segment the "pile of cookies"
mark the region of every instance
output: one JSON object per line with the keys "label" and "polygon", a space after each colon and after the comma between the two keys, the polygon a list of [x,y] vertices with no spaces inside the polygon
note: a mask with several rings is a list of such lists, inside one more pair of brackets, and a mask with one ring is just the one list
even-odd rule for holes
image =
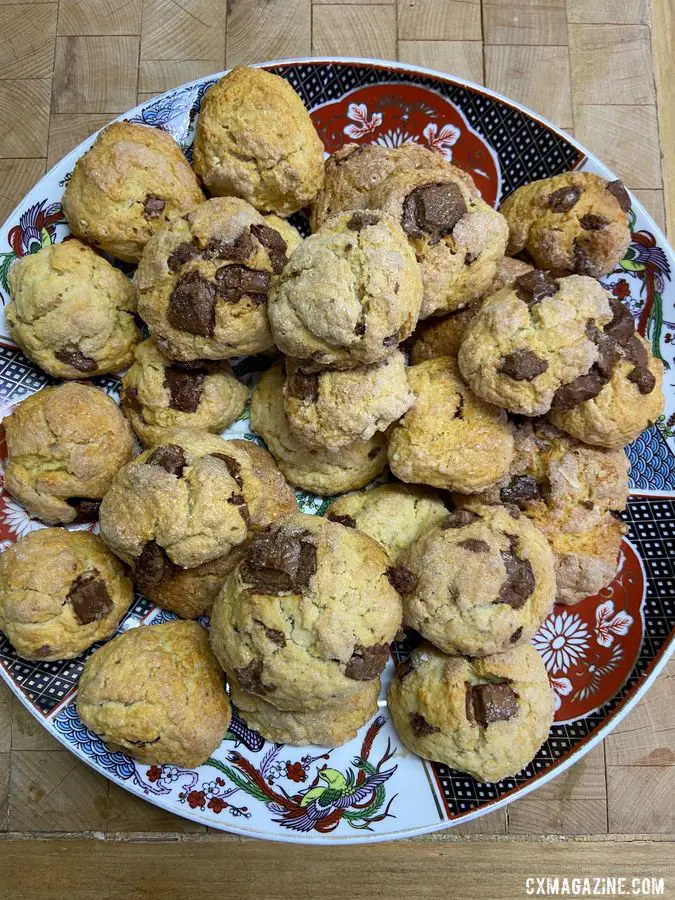
{"label": "pile of cookies", "polygon": [[[107,127],[77,162],[62,203],[73,236],[14,263],[6,319],[16,343],[43,371],[65,381],[23,400],[4,421],[8,452],[4,486],[34,516],[53,526],[99,521],[100,535],[55,527],[32,532],[0,556],[0,625],[21,657],[37,660],[74,658],[114,634],[132,601],[133,585],[181,620],[126,631],[96,650],[85,663],[77,700],[82,721],[110,744],[145,762],[199,766],[219,744],[228,728],[231,700],[248,724],[272,741],[334,746],[349,740],[377,709],[381,677],[396,637],[417,644],[388,687],[389,708],[401,740],[414,752],[492,782],[522,770],[545,740],[554,714],[545,666],[529,643],[555,602],[574,604],[611,582],[622,536],[629,470],[623,449],[662,411],[662,366],[636,331],[630,313],[595,280],[611,271],[629,246],[628,196],[621,183],[573,171],[520,187],[496,211],[482,200],[469,174],[413,142],[395,149],[348,144],[323,163],[323,146],[301,101],[287,82],[260,69],[238,68],[206,92],[196,130],[193,168],[167,133],[122,121]],[[250,426],[268,447],[219,435],[245,412],[250,391],[234,374],[229,360],[255,354],[264,371],[250,398]],[[323,517],[300,514],[292,487],[335,499]],[[123,369],[120,406],[85,379]],[[305,239],[286,217],[308,209],[312,233]],[[131,281],[101,253],[138,265]],[[363,490],[389,468],[391,482]],[[194,619],[210,614],[209,633]]]}

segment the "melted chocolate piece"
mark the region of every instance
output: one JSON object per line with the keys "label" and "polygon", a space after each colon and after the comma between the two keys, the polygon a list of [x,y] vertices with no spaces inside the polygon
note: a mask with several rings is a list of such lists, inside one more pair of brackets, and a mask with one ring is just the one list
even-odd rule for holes
{"label": "melted chocolate piece", "polygon": [[352,528],[356,528],[356,522],[354,518],[348,515],[341,515],[333,513],[329,510],[327,517],[329,520],[342,525],[346,527]]}
{"label": "melted chocolate piece", "polygon": [[184,371],[172,366],[165,370],[164,386],[168,388],[170,395],[170,407],[178,411],[189,413],[194,413],[198,408],[201,399],[203,383],[205,378],[205,373],[194,371]]}
{"label": "melted chocolate piece", "polygon": [[278,274],[282,271],[288,260],[287,251],[287,244],[283,237],[274,229],[264,225],[251,225],[251,232],[267,250],[274,274]]}
{"label": "melted chocolate piece", "polygon": [[243,487],[243,480],[241,476],[241,464],[234,458],[222,453],[214,453],[210,455],[224,462],[230,475],[240,488]]}
{"label": "melted chocolate piece", "polygon": [[470,552],[481,553],[489,552],[489,544],[482,540],[474,538],[467,538],[458,542],[458,546]]}
{"label": "melted chocolate piece", "polygon": [[270,277],[269,273],[258,270],[250,269],[241,265],[231,265],[219,268],[215,274],[217,285],[218,296],[231,303],[235,303],[248,296],[254,303],[266,303]]}
{"label": "melted chocolate piece", "polygon": [[595,326],[587,328],[587,335],[596,344],[598,352],[598,358],[591,371],[600,374],[605,382],[609,380],[614,365],[620,355],[619,345],[613,338],[604,332],[599,332]]}
{"label": "melted chocolate piece", "polygon": [[146,590],[157,586],[173,575],[177,568],[174,563],[170,560],[163,549],[154,541],[149,541],[144,547],[141,553],[136,560],[134,578],[141,590]]}
{"label": "melted chocolate piece", "polygon": [[410,594],[416,587],[418,582],[418,578],[412,571],[401,565],[387,568],[386,575],[389,582],[399,594],[404,595]]}
{"label": "melted chocolate piece", "polygon": [[569,211],[575,206],[584,190],[579,185],[571,185],[559,189],[550,194],[548,198],[548,206],[553,212],[562,213]]}
{"label": "melted chocolate piece", "polygon": [[442,526],[443,530],[459,528],[470,524],[476,521],[479,517],[477,514],[469,510],[463,509],[457,509],[450,512],[449,516],[442,522]]}
{"label": "melted chocolate piece", "polygon": [[316,402],[318,398],[319,388],[319,376],[316,374],[304,374],[296,372],[286,378],[286,389],[288,396],[301,400],[305,400],[309,402]]}
{"label": "melted chocolate piece", "polygon": [[73,608],[75,616],[79,623],[83,625],[98,621],[106,617],[113,608],[113,603],[108,592],[105,582],[101,579],[98,571],[94,569],[79,576],[73,581],[66,598]]}
{"label": "melted chocolate piece", "polygon": [[510,685],[504,682],[494,683],[477,684],[467,688],[466,695],[466,706],[467,718],[483,727],[495,722],[508,720],[518,713],[518,705],[516,696]]}
{"label": "melted chocolate piece", "polygon": [[625,345],[625,350],[626,358],[640,368],[647,367],[649,359],[647,352],[644,346],[637,336],[633,335],[629,341]]}
{"label": "melted chocolate piece", "polygon": [[520,640],[523,631],[523,627],[521,626],[514,631],[509,640],[509,643],[516,644]]}
{"label": "melted chocolate piece", "polygon": [[569,410],[584,402],[597,396],[606,383],[606,379],[599,370],[594,367],[588,374],[580,376],[572,382],[558,388],[553,397],[552,409],[559,410]]}
{"label": "melted chocolate piece", "polygon": [[282,648],[286,646],[286,639],[284,633],[279,630],[268,628],[265,623],[259,620],[255,620],[257,624],[261,626],[265,631],[267,638],[273,643]]}
{"label": "melted chocolate piece", "polygon": [[363,336],[366,332],[366,324],[363,322],[358,322],[354,328],[354,333],[358,336]]}
{"label": "melted chocolate piece", "polygon": [[401,224],[403,229],[409,236],[416,238],[426,234],[441,237],[451,233],[455,226],[468,210],[459,187],[455,183],[423,185],[415,189],[404,198]]}
{"label": "melted chocolate piece", "polygon": [[606,189],[614,196],[623,212],[628,212],[631,207],[631,202],[630,197],[622,181],[618,179],[609,183],[608,184]]}
{"label": "melted chocolate piece", "polygon": [[376,225],[380,222],[380,216],[373,212],[363,211],[360,210],[353,213],[353,214],[347,223],[347,228],[354,231],[359,231],[364,227]]}
{"label": "melted chocolate piece", "polygon": [[619,344],[624,347],[635,333],[635,323],[632,315],[627,307],[617,299],[612,297],[609,301],[613,316],[612,320],[604,327],[604,332]]}
{"label": "melted chocolate piece", "polygon": [[516,381],[531,381],[540,375],[548,369],[549,365],[547,361],[540,358],[532,350],[517,350],[503,357],[502,363],[497,371]]}
{"label": "melted chocolate piece", "polygon": [[165,207],[165,201],[161,198],[147,193],[144,203],[144,217],[149,220],[159,218]]}
{"label": "melted chocolate piece", "polygon": [[95,371],[98,366],[96,360],[83,354],[75,345],[69,344],[54,353],[55,357],[61,362],[81,372],[87,373]]}
{"label": "melted chocolate piece", "polygon": [[233,241],[226,241],[213,239],[208,242],[202,253],[203,258],[207,260],[212,260],[219,259],[242,263],[247,262],[254,250],[254,245],[249,231],[245,230]]}
{"label": "melted chocolate piece", "polygon": [[646,367],[636,367],[627,374],[627,379],[637,385],[639,392],[643,395],[648,395],[654,390],[656,383],[655,375]]}
{"label": "melted chocolate piece", "polygon": [[77,497],[69,497],[66,502],[76,510],[76,516],[71,524],[79,524],[97,521],[101,500],[97,499]]}
{"label": "melted chocolate piece", "polygon": [[194,243],[185,242],[178,245],[169,256],[167,262],[168,268],[172,273],[176,273],[184,264],[193,259],[197,258],[201,254],[198,248]]}
{"label": "melted chocolate piece", "polygon": [[512,535],[510,539],[511,545],[509,551],[501,551],[501,555],[506,571],[506,579],[500,589],[496,603],[504,603],[515,609],[521,608],[525,603],[534,590],[535,584],[534,574],[530,562],[519,557],[516,552],[517,541]]}
{"label": "melted chocolate piece", "polygon": [[251,661],[246,667],[234,669],[234,674],[243,690],[259,695],[268,693],[276,689],[271,685],[265,685],[262,681],[262,677],[263,661],[258,658]]}
{"label": "melted chocolate piece", "polygon": [[573,247],[573,272],[580,275],[585,275],[594,276],[596,269],[582,245],[575,239]]}
{"label": "melted chocolate piece", "polygon": [[502,503],[512,503],[516,504],[523,503],[536,499],[540,496],[540,491],[536,480],[533,476],[527,475],[518,475],[512,477],[507,485],[501,488],[500,493],[500,499]]}
{"label": "melted chocolate piece", "polygon": [[353,654],[345,667],[345,677],[359,681],[370,681],[379,675],[384,668],[389,656],[389,649],[387,644],[382,644],[365,647],[361,645],[356,646]]}
{"label": "melted chocolate piece", "polygon": [[311,577],[316,573],[316,547],[308,541],[309,534],[286,534],[281,531],[274,534],[264,533],[256,535],[251,542],[246,559],[241,569],[241,578],[260,593],[273,595],[288,592],[301,593],[309,584]]}
{"label": "melted chocolate piece", "polygon": [[541,269],[537,269],[533,271],[525,273],[517,278],[514,283],[514,287],[517,295],[520,299],[530,305],[538,303],[546,297],[554,296],[559,289],[559,282],[555,279],[547,272]]}
{"label": "melted chocolate piece", "polygon": [[609,220],[608,220],[602,216],[593,214],[586,214],[579,219],[579,222],[583,230],[590,231],[604,231],[609,224]]}
{"label": "melted chocolate piece", "polygon": [[424,737],[438,732],[441,730],[427,722],[423,715],[419,714],[410,714],[410,720],[411,726],[413,731],[417,737]]}
{"label": "melted chocolate piece", "polygon": [[388,348],[396,346],[399,342],[399,337],[398,333],[396,333],[385,337],[382,342],[383,346]]}
{"label": "melted chocolate piece", "polygon": [[183,450],[179,445],[171,444],[164,444],[156,447],[145,461],[146,465],[154,465],[159,466],[167,472],[180,478],[187,463]]}
{"label": "melted chocolate piece", "polygon": [[463,420],[464,396],[460,393],[458,396],[458,404],[453,416],[453,418]]}
{"label": "melted chocolate piece", "polygon": [[180,277],[170,297],[167,309],[166,317],[169,324],[178,330],[204,337],[211,337],[214,331],[215,319],[216,291],[214,285],[205,278],[198,272],[193,270]]}
{"label": "melted chocolate piece", "polygon": [[51,653],[51,647],[46,644],[38,648],[35,652],[35,656],[39,658],[44,658]]}
{"label": "melted chocolate piece", "polygon": [[238,512],[248,527],[250,524],[250,515],[248,506],[242,494],[232,494],[227,501],[230,504],[238,507]]}
{"label": "melted chocolate piece", "polygon": [[373,460],[383,451],[383,447],[374,447],[367,453],[368,459]]}
{"label": "melted chocolate piece", "polygon": [[142,414],[142,406],[138,398],[138,391],[133,387],[123,387],[121,393],[121,402],[122,406],[131,410],[138,414]]}

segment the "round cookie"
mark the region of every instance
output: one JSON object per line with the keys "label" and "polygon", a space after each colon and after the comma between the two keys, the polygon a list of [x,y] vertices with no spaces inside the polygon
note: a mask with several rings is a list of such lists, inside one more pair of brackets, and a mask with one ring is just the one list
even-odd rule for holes
{"label": "round cookie", "polygon": [[115,371],[128,367],[133,360],[134,347],[142,338],[134,319],[136,296],[133,286],[127,277],[96,252],[76,239],[47,245],[37,252],[28,254],[16,261],[8,273],[11,300],[5,309],[5,317],[11,335],[26,355],[50,375],[62,378],[83,378]]}
{"label": "round cookie", "polygon": [[513,438],[503,411],[479,399],[460,379],[456,361],[448,356],[421,363],[408,369],[408,380],[415,396],[415,404],[390,431],[388,454],[391,471],[402,481],[425,484],[440,488],[468,493],[483,490],[501,478],[509,470],[513,452]]}
{"label": "round cookie", "polygon": [[410,335],[417,321],[422,291],[421,276],[412,251],[401,229],[393,219],[380,212],[354,211],[335,215],[296,249],[277,282],[272,286],[269,299],[269,316],[275,343],[286,355],[299,359],[305,371],[327,368],[350,369],[382,360],[402,341]]}
{"label": "round cookie", "polygon": [[148,242],[135,276],[139,311],[159,347],[169,358],[181,361],[224,359],[267,351],[274,346],[266,311],[268,290],[286,263],[288,254],[302,241],[300,235],[287,222],[277,231],[279,219],[266,219],[244,200],[226,197],[210,199],[170,222]]}
{"label": "round cookie", "polygon": [[247,388],[236,379],[228,363],[223,361],[181,364],[176,364],[162,353],[153,340],[148,339],[136,347],[134,363],[122,379],[121,405],[135,432],[147,447],[160,442],[167,431],[173,428],[184,428],[207,431],[218,434],[238,418],[245,408],[249,393]]}
{"label": "round cookie", "polygon": [[116,554],[134,566],[135,580],[144,592],[173,571],[173,566],[192,568],[226,554],[245,541],[251,527],[264,527],[270,520],[270,509],[285,511],[291,503],[290,490],[265,453],[259,448],[252,455],[247,442],[226,440],[204,432],[177,429],[166,433],[165,442],[142,453],[117,473],[99,509],[101,536]]}
{"label": "round cookie", "polygon": [[114,632],[133,600],[132,584],[122,565],[97,536],[87,532],[70,532],[55,527],[30,532],[0,555],[0,627],[20,657],[32,660],[49,661],[76,658],[96,642],[107,639]]}
{"label": "round cookie", "polygon": [[556,280],[540,269],[518,277],[513,286],[502,289],[486,299],[464,331],[458,355],[459,367],[463,377],[479,397],[513,412],[530,416],[545,414],[557,400],[559,390],[578,378],[587,376],[594,364],[604,365],[596,339],[598,330],[611,322],[613,316],[608,292],[596,281],[588,277],[575,275]]}
{"label": "round cookie", "polygon": [[383,432],[411,408],[414,398],[407,381],[405,359],[402,353],[396,350],[381,362],[351,370],[327,370],[314,374],[304,374],[292,360],[286,360],[286,377],[283,390],[285,412],[291,431],[308,448],[336,451],[357,441],[367,441],[377,432]]}
{"label": "round cookie", "polygon": [[211,644],[231,683],[248,692],[261,696],[278,709],[306,711],[349,700],[356,695],[365,681],[372,681],[381,673],[389,657],[389,646],[401,624],[401,598],[392,585],[397,576],[386,553],[377,543],[362,533],[321,517],[299,514],[276,521],[266,532],[253,536],[244,560],[227,579],[211,613]]}
{"label": "round cookie", "polygon": [[421,269],[424,291],[419,318],[451,311],[470,305],[483,295],[495,276],[497,263],[504,255],[508,233],[506,219],[481,199],[472,181],[452,167],[453,171],[399,169],[386,178],[372,194],[371,206],[390,214],[400,225],[408,237]]}
{"label": "round cookie", "polygon": [[527,641],[534,635],[552,608],[555,595],[554,563],[551,551],[544,535],[524,516],[505,507],[471,504],[470,508],[458,509],[436,528],[422,535],[401,558],[401,562],[411,574],[409,591],[404,596],[404,621],[445,653],[484,656],[504,651],[511,645]]}
{"label": "round cookie", "polygon": [[366,534],[383,546],[392,560],[397,561],[402,552],[421,536],[448,518],[448,510],[444,502],[434,490],[419,486],[389,483],[368,490],[347,494],[338,498],[328,509],[325,517],[348,527],[353,527]]}
{"label": "round cookie", "polygon": [[242,547],[236,547],[227,554],[192,568],[181,568],[171,564],[167,557],[163,558],[157,574],[151,570],[149,579],[147,571],[139,570],[138,575],[143,594],[159,606],[172,612],[185,619],[195,619],[204,615],[208,615],[227,575],[234,569],[241,557]]}
{"label": "round cookie", "polygon": [[413,651],[409,660],[400,665],[389,689],[388,704],[398,736],[410,750],[423,758],[437,761],[470,775],[479,781],[496,782],[516,774],[532,760],[547,737],[553,720],[553,698],[544,664],[533,646],[523,644],[504,653],[480,659],[446,656],[425,642]]}
{"label": "round cookie", "polygon": [[225,737],[231,716],[230,704],[225,691],[222,672],[210,648],[206,631],[196,622],[172,621],[162,624],[136,627],[116,637],[95,652],[86,662],[78,685],[77,711],[84,725],[98,735],[112,749],[118,749],[146,764],[168,764],[193,769],[204,763]]}
{"label": "round cookie", "polygon": [[250,422],[252,430],[262,437],[284,476],[291,483],[303,489],[324,496],[360,489],[382,473],[387,464],[387,450],[386,437],[378,431],[367,441],[358,441],[335,452],[324,450],[313,450],[305,446],[292,432],[285,414],[283,402],[284,364],[281,360],[264,373],[253,392],[250,410]]}
{"label": "round cookie", "polygon": [[78,160],[64,191],[63,210],[71,231],[78,238],[128,262],[138,262],[148,239],[173,216],[179,215],[204,199],[197,179],[180,147],[170,134],[160,129],[124,122],[117,122],[108,126],[100,133],[92,146]]}
{"label": "round cookie", "polygon": [[211,195],[240,197],[259,209],[286,216],[308,205],[315,197],[323,181],[323,145],[301,100],[287,81],[260,68],[236,67],[205,93],[202,103],[194,141],[194,168]]}
{"label": "round cookie", "polygon": [[230,699],[248,725],[269,741],[294,745],[311,745],[333,747],[340,746],[355,737],[359,729],[377,712],[380,687],[380,679],[376,678],[361,685],[348,701],[311,710],[282,711],[260,697],[242,690],[234,682],[230,686]]}
{"label": "round cookie", "polygon": [[630,233],[627,214],[632,201],[620,180],[609,182],[592,172],[568,172],[553,177],[534,181],[515,190],[499,208],[509,224],[508,254],[513,255],[526,249],[538,268],[549,270],[556,275],[578,274],[599,278],[611,272],[622,258],[630,243]]}
{"label": "round cookie", "polygon": [[101,390],[91,385],[73,382],[42,389],[19,403],[3,421],[7,446],[7,457],[4,474],[5,488],[30,514],[49,524],[86,522],[96,519],[100,500],[108,489],[117,470],[131,459],[133,451],[133,439],[131,428],[114,401]]}

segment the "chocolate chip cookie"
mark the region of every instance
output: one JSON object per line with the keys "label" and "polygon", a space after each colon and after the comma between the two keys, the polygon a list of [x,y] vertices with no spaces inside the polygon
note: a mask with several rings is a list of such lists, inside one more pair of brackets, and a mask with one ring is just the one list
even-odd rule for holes
{"label": "chocolate chip cookie", "polygon": [[460,377],[456,361],[449,356],[423,362],[408,369],[408,380],[415,396],[414,406],[390,430],[388,453],[391,471],[402,481],[425,484],[440,488],[468,493],[483,490],[500,479],[509,470],[513,451],[513,438],[503,411],[475,396]]}
{"label": "chocolate chip cookie", "polygon": [[128,262],[138,262],[149,238],[175,215],[179,215],[204,199],[197,178],[177,143],[169,133],[160,129],[124,122],[116,122],[105,128],[88,151],[79,158],[64,191],[63,210],[72,233],[78,238]]}
{"label": "chocolate chip cookie", "polygon": [[99,538],[88,532],[70,532],[56,527],[31,531],[0,555],[0,627],[20,657],[38,661],[48,661],[75,658],[98,641],[106,639],[114,632],[133,600],[132,584],[122,565]]}
{"label": "chocolate chip cookie", "polygon": [[328,220],[295,251],[270,292],[269,315],[275,342],[284,353],[299,360],[305,372],[329,367],[344,369],[354,368],[382,360],[402,341],[411,334],[417,321],[422,291],[421,276],[412,251],[400,227],[391,217],[382,212],[356,211],[336,214]]}
{"label": "chocolate chip cookie", "polygon": [[501,205],[500,212],[505,216],[509,226],[508,255],[526,250],[539,268],[548,270],[557,275],[579,274],[599,278],[611,272],[624,255],[631,241],[627,215],[632,201],[620,180],[609,182],[592,172],[568,172],[550,178],[534,181],[515,190]]}
{"label": "chocolate chip cookie", "polygon": [[40,390],[17,405],[3,421],[7,446],[7,458],[4,475],[6,489],[30,514],[49,524],[88,522],[96,519],[100,502],[118,469],[131,459],[133,448],[133,436],[128,423],[113,400],[101,390],[90,385],[73,382]]}
{"label": "chocolate chip cookie", "polygon": [[611,297],[601,284],[590,277],[574,275],[558,279],[541,270],[535,270],[517,278],[511,288],[504,288],[486,299],[464,331],[458,355],[459,367],[463,377],[479,397],[516,413],[531,416],[545,414],[572,382],[587,377],[594,366],[605,369],[609,364],[598,336],[612,320]]}
{"label": "chocolate chip cookie", "polygon": [[173,428],[186,428],[206,431],[218,434],[238,418],[245,408],[249,390],[236,378],[227,362],[206,360],[189,363],[176,363],[165,356],[150,338],[136,347],[134,363],[122,379],[121,405],[134,430],[147,447],[160,442],[167,431]]}
{"label": "chocolate chip cookie", "polygon": [[365,683],[378,677],[390,656],[388,647],[401,624],[401,599],[394,587],[395,571],[388,556],[376,542],[358,531],[317,516],[299,514],[276,521],[270,529],[251,538],[246,557],[226,581],[214,605],[211,620],[211,643],[231,682],[243,690],[261,697],[278,709],[307,711],[354,698]]}
{"label": "chocolate chip cookie", "polygon": [[306,206],[313,201],[323,181],[323,145],[301,100],[287,81],[260,68],[236,67],[204,94],[195,134],[194,153],[195,170],[211,195],[240,197],[262,210],[288,215]]}
{"label": "chocolate chip cookie", "polygon": [[191,769],[200,766],[222,742],[231,718],[230,706],[224,686],[223,674],[210,648],[206,631],[196,622],[174,621],[161,624],[132,628],[100,648],[87,661],[78,685],[77,711],[84,725],[95,733],[113,750],[120,750],[146,764],[182,766]]}
{"label": "chocolate chip cookie", "polygon": [[387,464],[387,450],[386,437],[380,432],[376,432],[368,441],[357,441],[334,452],[327,450],[313,450],[300,441],[292,432],[284,411],[283,390],[285,376],[283,362],[278,362],[265,372],[253,392],[250,410],[250,423],[253,430],[262,437],[284,476],[291,483],[301,488],[323,496],[359,489],[381,474]]}
{"label": "chocolate chip cookie", "polygon": [[497,655],[476,659],[445,655],[427,643],[413,650],[409,660],[400,665],[389,689],[388,704],[399,737],[410,750],[423,758],[437,761],[485,782],[496,782],[516,774],[531,761],[548,735],[553,719],[553,698],[544,664],[533,646],[524,644]]}
{"label": "chocolate chip cookie", "polygon": [[300,235],[287,222],[280,228],[278,218],[266,219],[244,200],[224,197],[209,200],[170,222],[148,244],[135,276],[139,297],[139,311],[160,349],[171,359],[189,362],[204,359],[224,359],[267,351],[273,347],[267,312],[268,291],[285,265],[288,256],[301,241]]}

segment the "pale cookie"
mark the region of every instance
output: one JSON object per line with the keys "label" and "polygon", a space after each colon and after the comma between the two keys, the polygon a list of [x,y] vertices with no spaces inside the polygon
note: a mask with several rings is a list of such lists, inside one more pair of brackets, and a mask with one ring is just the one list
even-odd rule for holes
{"label": "pale cookie", "polygon": [[193,769],[203,764],[224,739],[231,717],[230,704],[224,687],[223,674],[210,648],[206,631],[197,622],[173,621],[162,624],[136,627],[118,636],[95,652],[87,661],[78,685],[77,710],[82,723],[97,735],[113,750],[121,750],[144,764],[171,765]]}
{"label": "pale cookie", "polygon": [[197,179],[181,149],[171,135],[160,129],[124,122],[116,122],[105,128],[88,151],[79,158],[64,191],[63,210],[71,230],[76,237],[128,262],[138,262],[145,245],[152,235],[173,217],[179,215],[204,199]]}
{"label": "pale cookie", "polygon": [[337,214],[326,221],[319,231],[307,238],[293,254],[270,293],[269,316],[275,343],[286,354],[299,360],[305,372],[328,367],[348,369],[380,361],[412,333],[418,318],[422,289],[419,267],[401,229],[391,217],[379,212],[356,211]]}
{"label": "pale cookie", "polygon": [[525,644],[501,654],[479,659],[446,656],[427,643],[412,651],[410,659],[400,665],[388,692],[388,705],[399,737],[410,750],[423,758],[437,761],[485,782],[496,782],[518,773],[532,760],[547,737],[553,721],[553,697],[544,663],[532,646]]}
{"label": "pale cookie", "polygon": [[87,532],[69,532],[55,527],[30,532],[0,554],[0,627],[20,657],[32,660],[49,661],[76,658],[96,642],[107,639],[113,634],[133,600],[132,584],[122,565],[99,538]]}
{"label": "pale cookie", "polygon": [[324,496],[328,496],[362,488],[383,472],[387,464],[387,450],[386,437],[378,431],[367,441],[358,441],[335,452],[310,449],[293,434],[285,414],[283,402],[284,362],[278,362],[264,373],[253,392],[250,410],[250,422],[252,430],[262,437],[284,476],[291,483],[303,489]]}
{"label": "pale cookie", "polygon": [[396,574],[385,551],[366,535],[321,517],[299,514],[276,521],[269,530],[253,537],[244,560],[227,579],[213,607],[211,619],[211,643],[231,682],[241,689],[262,697],[278,709],[305,711],[344,701],[349,703],[365,682],[377,679],[389,657],[389,646],[401,624],[401,598],[392,585]]}
{"label": "pale cookie", "polygon": [[3,421],[7,446],[4,480],[5,489],[31,514],[49,524],[86,522],[96,520],[100,500],[108,489],[116,472],[131,459],[133,451],[133,436],[128,423],[113,400],[95,386],[74,382],[42,389],[19,403]]}
{"label": "pale cookie", "polygon": [[245,409],[249,391],[234,375],[228,363],[224,361],[197,361],[193,363],[175,363],[163,354],[153,340],[149,339],[140,344],[135,350],[135,361],[122,380],[121,405],[135,432],[147,447],[161,442],[168,429],[183,428],[207,431],[218,434],[238,418]]}
{"label": "pale cookie", "polygon": [[448,356],[421,363],[408,369],[408,379],[415,396],[415,402],[411,410],[391,428],[388,452],[390,469],[401,481],[425,484],[440,488],[468,493],[483,490],[500,479],[509,470],[513,452],[513,438],[503,411],[476,397],[460,378],[456,361]]}
{"label": "pale cookie", "polygon": [[202,101],[194,142],[194,167],[211,195],[241,197],[259,209],[288,215],[306,206],[313,201],[323,182],[323,145],[301,100],[287,81],[260,68],[236,67],[207,91]]}
{"label": "pale cookie", "polygon": [[287,257],[301,242],[300,233],[276,217],[265,218],[244,200],[233,198],[215,198],[199,205],[183,216],[173,220],[148,243],[135,276],[138,293],[139,312],[161,350],[174,360],[226,359],[270,350],[274,346],[267,314],[268,291],[287,261]]}

